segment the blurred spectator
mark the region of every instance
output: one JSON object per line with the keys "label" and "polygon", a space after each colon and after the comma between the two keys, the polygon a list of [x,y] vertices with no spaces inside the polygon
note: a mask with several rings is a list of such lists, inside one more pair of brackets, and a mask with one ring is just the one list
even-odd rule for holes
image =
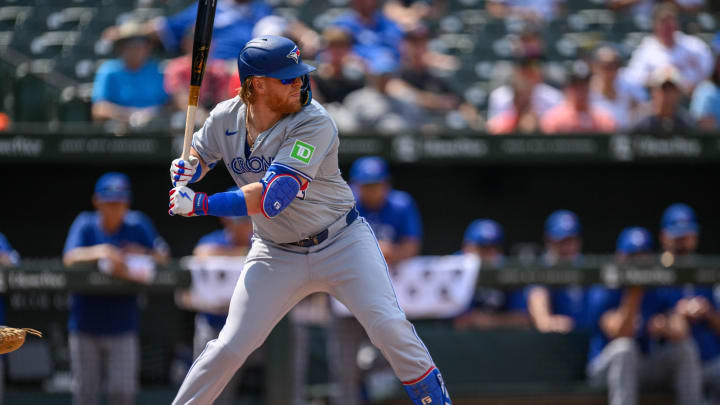
{"label": "blurred spectator", "polygon": [[581,61],[577,61],[573,64],[565,90],[565,102],[553,108],[541,117],[540,127],[543,133],[550,134],[577,133],[610,133],[615,129],[616,125],[610,113],[600,107],[590,103],[590,69],[587,64]]}
{"label": "blurred spectator", "polygon": [[[482,329],[495,328],[518,327],[526,328],[530,326],[529,318],[523,309],[522,291],[506,291],[483,287],[478,287],[475,292],[474,298],[469,311],[455,319],[454,326],[459,329],[473,328]],[[504,233],[502,228],[496,221],[489,219],[479,219],[472,222],[466,230],[462,247],[462,254],[474,254],[480,257],[482,268],[502,267],[504,260],[504,255],[502,246],[504,239]]]}
{"label": "blurred spectator", "polygon": [[[720,314],[718,310],[720,304],[712,286],[699,286],[688,285],[681,287],[671,287],[671,291],[675,310],[688,324],[693,337],[699,349],[703,367],[702,374],[704,386],[708,388],[710,396],[708,403],[716,404],[720,402]],[[672,258],[684,258],[694,254],[698,244],[699,226],[693,209],[685,204],[677,203],[668,207],[663,214],[661,224],[662,229],[660,236],[661,246],[666,255],[672,255]]]}
{"label": "blurred spectator", "polygon": [[430,114],[446,114],[452,111],[460,111],[466,125],[476,129],[480,126],[478,113],[474,106],[465,102],[459,94],[445,81],[431,73],[430,61],[439,59],[428,49],[429,31],[425,26],[419,26],[413,30],[407,32],[401,44],[402,65],[398,77],[391,80],[388,86],[388,93],[395,97],[417,105]]}
{"label": "blurred spectator", "polygon": [[367,129],[386,134],[393,134],[399,131],[417,131],[425,124],[426,120],[418,106],[388,94],[388,85],[391,79],[397,76],[397,65],[392,61],[385,59],[379,59],[371,62],[365,86],[348,94],[345,98],[342,108],[330,108],[329,111],[336,121],[340,131],[356,132],[362,129]]}
{"label": "blurred spectator", "polygon": [[496,115],[487,122],[486,129],[489,133],[495,135],[517,133],[533,133],[539,131],[539,118],[532,107],[532,102],[533,88],[529,86],[528,82],[517,76],[512,79],[509,87],[512,93],[512,106]]}
{"label": "blurred spectator", "polygon": [[351,10],[341,15],[333,24],[351,34],[354,41],[354,51],[368,62],[379,59],[387,59],[397,64],[399,57],[399,48],[403,33],[397,23],[387,17],[381,9],[379,0],[351,0]]}
{"label": "blurred spectator", "polygon": [[720,55],[715,60],[715,65],[710,79],[703,82],[693,91],[690,109],[692,116],[697,122],[699,129],[706,131],[712,131],[717,130],[720,126]]}
{"label": "blurred spectator", "polygon": [[[592,384],[608,387],[608,404],[637,404],[639,386],[658,388],[672,386],[675,390],[676,404],[701,404],[700,362],[697,347],[689,336],[685,323],[676,315],[666,315],[662,306],[664,298],[660,290],[645,291],[637,286],[623,289],[611,289],[601,286],[593,286],[589,292],[589,316],[593,324],[587,373]],[[617,246],[617,258],[618,262],[641,260],[651,253],[652,243],[649,232],[644,227],[625,228],[619,236]]]}
{"label": "blurred spectator", "polygon": [[[252,37],[252,31],[256,23],[262,18],[272,13],[271,7],[262,0],[218,0],[215,14],[212,37],[212,45],[210,51],[210,58],[233,60],[237,58],[239,52]],[[177,51],[186,32],[195,24],[197,13],[197,1],[190,6],[172,17],[161,17],[151,21],[151,28],[160,39],[166,50],[173,52]]]}
{"label": "blurred spectator", "polygon": [[[139,308],[136,294],[124,295],[117,294],[109,295],[76,293],[71,295],[70,314],[68,325],[71,366],[73,377],[73,404],[97,404],[102,390],[106,386],[109,403],[118,405],[133,404],[138,390],[139,354],[138,329]],[[152,277],[155,263],[167,261],[168,255],[167,246],[158,234],[148,217],[138,211],[129,211],[131,196],[129,177],[119,173],[106,173],[97,181],[92,199],[96,212],[81,212],[70,227],[63,254],[63,262],[68,267],[82,263],[96,263],[100,271],[113,276],[137,282],[148,282]],[[103,377],[108,379],[103,385]]]}
{"label": "blurred spectator", "polygon": [[[250,239],[252,235],[252,223],[248,217],[221,217],[220,220],[223,225],[223,229],[214,231],[200,238],[193,252],[193,256],[199,258],[218,256],[225,257],[246,256],[250,246]],[[195,317],[195,330],[193,342],[193,354],[196,359],[204,349],[207,343],[217,338],[226,321],[229,304],[229,296],[227,302],[220,307],[208,305],[198,301],[187,289],[176,294],[176,301],[181,308],[198,311]],[[242,371],[242,367],[215,401],[215,405],[225,405],[237,402],[237,391]],[[237,189],[237,186],[230,189]]]}
{"label": "blurred spectator", "polygon": [[702,81],[709,77],[712,71],[713,58],[710,48],[702,39],[679,31],[677,8],[673,3],[662,3],[656,7],[653,19],[653,34],[646,36],[634,51],[628,65],[627,71],[629,80],[636,85],[642,86],[647,85],[647,78],[660,67],[671,65],[678,69],[680,80],[679,86],[684,94],[690,95],[695,87]]}
{"label": "blurred spectator", "polygon": [[[391,272],[397,263],[417,255],[420,251],[422,236],[422,225],[421,218],[413,198],[407,193],[392,189],[389,168],[382,158],[370,156],[357,159],[350,168],[349,179],[357,200],[357,208],[361,216],[368,222],[377,238],[379,246]],[[332,332],[335,343],[331,353],[332,372],[339,381],[340,387],[337,405],[358,405],[359,401],[364,371],[358,367],[358,353],[361,346],[368,346],[370,342],[360,323],[353,316],[335,316]],[[390,367],[379,355],[380,368]]]}
{"label": "blurred spectator", "polygon": [[259,20],[255,25],[252,31],[252,38],[268,35],[284,36],[293,40],[298,46],[302,52],[304,59],[314,59],[321,46],[321,38],[319,34],[295,18],[284,16],[272,15],[268,15]]}
{"label": "blurred spectator", "polygon": [[[492,121],[501,114],[518,116],[519,128],[536,128],[535,121],[549,110],[562,102],[563,98],[562,92],[543,82],[541,66],[541,59],[535,56],[529,56],[520,58],[515,64],[510,84],[506,84],[490,92],[487,121]],[[514,97],[520,97],[524,99],[516,101]],[[523,125],[526,120],[529,124]]]}
{"label": "blurred spectator", "polygon": [[694,127],[691,117],[681,105],[680,78],[676,69],[669,65],[657,69],[649,79],[650,84],[651,98],[650,102],[641,109],[634,131],[638,132],[657,133],[668,133],[692,131]]}
{"label": "blurred spectator", "polygon": [[635,119],[634,115],[639,104],[647,100],[647,93],[643,87],[632,84],[627,81],[621,70],[622,63],[620,55],[614,47],[609,45],[600,46],[595,52],[592,67],[592,75],[590,83],[590,104],[600,108],[611,114],[619,130],[625,130],[630,128]]}
{"label": "blurred spectator", "polygon": [[[556,332],[565,333],[575,329],[581,329],[587,327],[586,306],[586,290],[579,286],[572,286],[550,289],[543,286],[530,286],[527,290],[527,308],[534,326],[541,332]],[[566,210],[559,210],[552,213],[547,219],[545,225],[545,239],[546,249],[543,259],[543,264],[549,266],[561,265],[576,266],[580,264],[582,260],[581,250],[582,246],[581,231],[581,226],[577,216],[573,212]]]}
{"label": "blurred spectator", "polygon": [[550,21],[556,18],[562,8],[563,0],[489,0],[486,4],[486,8],[489,14],[495,18],[518,17],[532,21]]}
{"label": "blurred spectator", "polygon": [[8,114],[4,112],[0,111],[0,132],[5,131],[9,129],[11,125],[11,120]]}
{"label": "blurred spectator", "polygon": [[447,0],[435,0],[428,2],[424,0],[389,0],[384,2],[383,10],[388,17],[396,22],[401,26],[403,30],[412,30],[426,20],[438,20],[446,15],[447,11]]}
{"label": "blurred spectator", "polygon": [[349,33],[338,27],[329,27],[323,32],[324,50],[317,55],[319,64],[316,75],[312,76],[313,87],[313,97],[324,103],[342,103],[348,94],[363,87],[365,83],[366,64],[363,59],[353,52],[352,47],[353,40]]}
{"label": "blurred spectator", "polygon": [[[13,267],[19,265],[20,257],[18,253],[10,244],[4,235],[0,232],[0,270],[9,267]],[[4,372],[5,368],[4,360],[6,356],[0,356],[0,405],[2,405],[4,396],[5,384]],[[5,313],[5,302],[4,298],[5,294],[0,297],[0,325],[7,325]]]}
{"label": "blurred spectator", "polygon": [[94,80],[92,98],[92,118],[97,121],[114,120],[136,126],[142,126],[152,119],[167,102],[168,96],[163,87],[163,77],[158,63],[150,59],[153,47],[152,41],[140,25],[134,22],[130,22],[120,26],[116,32],[115,47],[121,59],[115,59],[105,62],[98,70]]}
{"label": "blurred spectator", "polygon": [[[184,55],[170,61],[165,68],[164,75],[164,89],[171,97],[175,109],[181,117],[179,126],[184,127],[188,102],[189,86],[191,77],[192,65],[193,30],[189,29],[182,41],[181,47]],[[216,104],[230,97],[228,91],[230,76],[224,62],[217,60],[209,60],[206,65],[201,88],[196,119],[197,123],[202,124]]]}
{"label": "blurred spectator", "polygon": [[[642,17],[652,15],[653,9],[660,1],[656,0],[607,0],[608,6],[612,9],[622,12],[630,10],[633,16]],[[675,4],[681,11],[688,12],[697,12],[702,10],[705,5],[705,0],[667,0],[664,2]]]}

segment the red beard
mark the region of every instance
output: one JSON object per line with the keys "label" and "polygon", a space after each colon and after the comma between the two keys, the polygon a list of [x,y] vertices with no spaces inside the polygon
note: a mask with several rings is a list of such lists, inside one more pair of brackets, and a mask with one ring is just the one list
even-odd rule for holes
{"label": "red beard", "polygon": [[270,93],[267,101],[267,105],[271,111],[277,112],[283,115],[286,115],[298,112],[301,108],[299,100],[293,99],[289,100],[283,99],[277,94]]}

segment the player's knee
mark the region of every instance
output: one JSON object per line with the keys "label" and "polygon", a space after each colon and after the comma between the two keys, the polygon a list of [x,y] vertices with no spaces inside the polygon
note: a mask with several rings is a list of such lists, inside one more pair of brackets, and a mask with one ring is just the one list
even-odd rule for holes
{"label": "player's knee", "polygon": [[409,333],[412,333],[412,327],[411,325],[404,316],[387,316],[376,321],[371,327],[370,336],[374,343],[391,343],[403,338]]}
{"label": "player's knee", "polygon": [[613,357],[636,357],[640,354],[640,349],[637,343],[633,338],[627,337],[621,337],[613,340],[608,344],[608,349],[612,354]]}

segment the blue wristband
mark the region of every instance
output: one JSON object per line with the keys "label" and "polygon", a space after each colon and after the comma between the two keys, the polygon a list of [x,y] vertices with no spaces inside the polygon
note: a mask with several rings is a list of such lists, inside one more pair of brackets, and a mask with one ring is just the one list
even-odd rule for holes
{"label": "blue wristband", "polygon": [[230,217],[247,216],[247,206],[244,194],[242,190],[235,190],[237,191],[222,192],[209,196],[207,214],[222,217]]}

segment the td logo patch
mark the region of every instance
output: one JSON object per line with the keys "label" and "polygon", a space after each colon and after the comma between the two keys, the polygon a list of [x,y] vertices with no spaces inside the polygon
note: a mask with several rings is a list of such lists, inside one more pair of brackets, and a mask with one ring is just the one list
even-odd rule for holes
{"label": "td logo patch", "polygon": [[315,148],[313,145],[297,140],[294,144],[290,156],[291,157],[303,163],[308,164],[310,161],[314,152]]}

